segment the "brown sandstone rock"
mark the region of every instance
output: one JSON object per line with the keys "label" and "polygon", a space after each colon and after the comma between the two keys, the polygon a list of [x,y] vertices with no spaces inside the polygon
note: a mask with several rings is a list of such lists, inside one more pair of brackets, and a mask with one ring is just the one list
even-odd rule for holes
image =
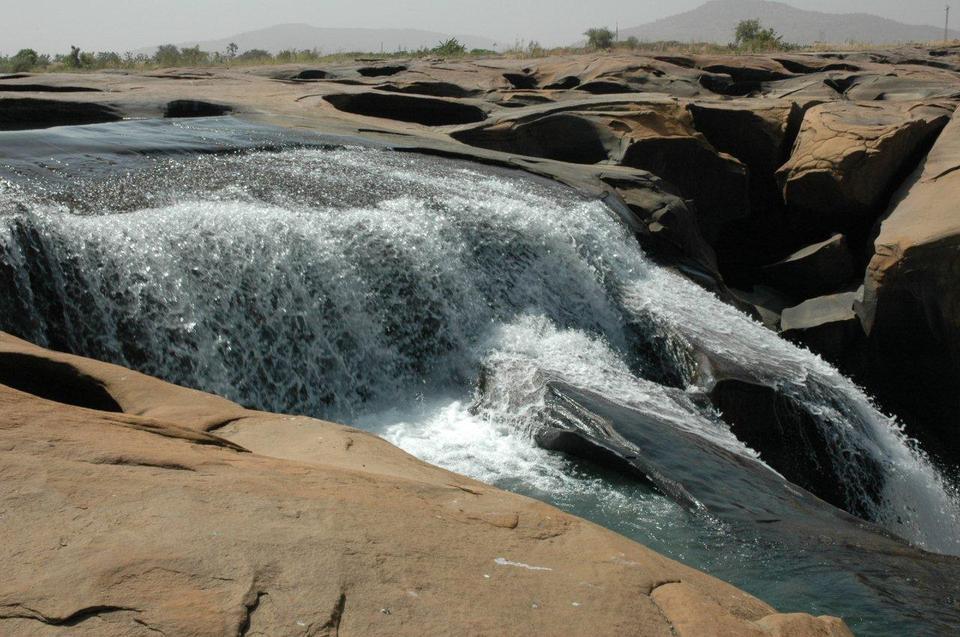
{"label": "brown sandstone rock", "polygon": [[0,549],[5,571],[0,586],[0,633],[15,635],[412,635],[435,634],[512,635],[654,635],[695,634],[704,627],[720,627],[728,634],[850,635],[837,619],[776,615],[771,607],[715,579],[664,558],[620,536],[533,500],[510,494],[420,462],[372,435],[326,422],[247,411],[222,399],[175,387],[122,368],[44,350],[0,334],[0,353],[32,359],[38,382],[46,369],[69,367],[75,377],[100,386],[123,412],[107,412],[56,402],[0,385],[0,514],[4,540]]}
{"label": "brown sandstone rock", "polygon": [[781,318],[781,326],[782,334],[785,338],[803,345],[849,373],[860,372],[861,360],[865,342],[865,334],[854,310],[854,305],[859,296],[858,292],[844,292],[810,299],[794,307],[784,309]]}
{"label": "brown sandstone rock", "polygon": [[943,132],[924,162],[894,198],[875,238],[873,255],[866,273],[864,299],[858,310],[869,338],[873,365],[872,383],[887,405],[912,425],[911,433],[929,442],[927,448],[954,463],[960,463],[960,428],[956,424],[960,415],[960,121],[954,119]]}
{"label": "brown sandstone rock", "polygon": [[747,169],[736,159],[713,148],[703,135],[694,128],[690,114],[674,101],[659,99],[620,99],[616,101],[588,101],[530,109],[518,115],[501,117],[490,123],[454,131],[451,136],[464,143],[501,152],[587,164],[607,162],[640,169],[651,173],[676,186],[680,194],[696,203],[700,228],[709,243],[715,237],[722,226],[732,220],[747,216],[749,209]]}
{"label": "brown sandstone rock", "polygon": [[948,122],[951,110],[943,106],[921,104],[853,103],[842,102],[819,105],[807,111],[791,156],[777,173],[786,203],[794,219],[794,226],[815,233],[843,231],[869,223],[871,215],[877,214],[904,171],[911,171],[920,154]]}

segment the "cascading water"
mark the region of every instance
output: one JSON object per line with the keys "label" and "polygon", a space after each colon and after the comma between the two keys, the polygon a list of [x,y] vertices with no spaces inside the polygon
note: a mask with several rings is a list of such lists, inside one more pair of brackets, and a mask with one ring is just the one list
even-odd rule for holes
{"label": "cascading water", "polygon": [[[702,289],[650,261],[608,208],[565,189],[522,176],[395,152],[348,147],[158,159],[109,180],[53,185],[35,177],[0,179],[0,328],[38,343],[118,363],[260,408],[312,415],[366,426],[428,461],[552,501],[733,580],[703,543],[736,544],[739,570],[779,555],[819,586],[809,564],[774,541],[765,554],[748,538],[730,538],[729,522],[692,488],[690,498],[698,512],[688,513],[643,487],[535,447],[533,438],[546,423],[548,378],[648,417],[686,440],[776,489],[791,487],[734,435],[718,413],[703,400],[690,352],[706,353],[716,364],[744,369],[804,406],[829,440],[849,498],[866,517],[927,550],[960,555],[960,510],[949,486],[891,419],[880,414],[858,388],[817,357],[784,341]],[[699,529],[671,545],[671,534],[679,526]],[[880,487],[862,460],[883,471]],[[691,454],[689,471],[697,472],[699,460]],[[482,397],[473,395],[483,375]],[[670,475],[681,486],[688,476]]]}

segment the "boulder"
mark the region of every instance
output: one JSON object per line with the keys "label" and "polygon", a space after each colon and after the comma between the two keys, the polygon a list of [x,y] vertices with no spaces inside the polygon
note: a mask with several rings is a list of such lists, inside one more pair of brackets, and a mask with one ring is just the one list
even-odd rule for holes
{"label": "boulder", "polygon": [[865,335],[854,309],[854,304],[862,292],[845,292],[810,299],[794,307],[784,309],[781,316],[781,330],[784,337],[806,347],[847,372],[855,375],[861,366],[861,358],[865,342]]}
{"label": "boulder", "polygon": [[696,128],[714,148],[741,161],[749,172],[749,216],[727,225],[715,243],[721,269],[732,283],[753,281],[755,269],[790,250],[795,239],[784,222],[784,206],[775,173],[787,157],[802,116],[802,109],[791,101],[764,101],[740,99],[721,102],[697,101],[687,106]]}
{"label": "boulder", "polygon": [[636,222],[626,221],[637,235],[645,250],[664,261],[674,264],[687,263],[720,280],[715,254],[700,232],[695,209],[672,190],[669,185],[653,175],[640,171],[635,171],[631,174],[623,172],[603,172],[598,176],[604,183],[613,188],[618,197],[629,207]]}
{"label": "boulder", "polygon": [[624,165],[646,170],[676,186],[681,194],[695,203],[698,211],[701,230],[709,242],[714,243],[724,227],[731,222],[747,217],[750,211],[748,188],[749,179],[746,167],[734,158],[713,148],[705,138],[692,130],[660,132],[660,126],[651,129],[643,128],[634,129],[624,140],[625,146],[620,162]]}
{"label": "boulder", "polygon": [[466,144],[497,151],[583,164],[609,162],[647,171],[674,185],[682,196],[695,202],[701,231],[708,242],[712,242],[723,226],[733,220],[746,217],[749,211],[748,174],[743,164],[729,155],[719,152],[694,128],[690,114],[672,100],[652,99],[644,101],[618,99],[610,102],[592,100],[526,109],[521,115],[500,117],[490,122],[453,131],[450,136]]}
{"label": "boulder", "polygon": [[749,303],[757,312],[762,323],[770,329],[779,331],[781,315],[784,309],[790,306],[795,302],[779,291],[763,285],[755,285],[749,290],[732,289],[732,293],[736,298],[745,303]]}
{"label": "boulder", "polygon": [[[868,516],[862,502],[850,496],[846,489],[842,463],[836,456],[831,434],[822,429],[815,414],[811,413],[809,408],[775,387],[758,381],[725,377],[714,384],[709,394],[711,400],[738,439],[759,452],[761,459],[791,482],[800,486],[833,505],[860,517]],[[871,475],[870,484],[875,491],[868,496],[876,500],[880,499],[884,484],[884,469],[869,457],[863,455],[860,459],[860,470]]]}
{"label": "boulder", "polygon": [[791,157],[776,173],[795,228],[801,234],[811,236],[837,232],[858,232],[869,225],[885,204],[893,189],[914,168],[936,136],[949,120],[951,111],[943,106],[905,103],[863,103],[835,102],[813,107],[806,112]]}
{"label": "boulder", "polygon": [[826,240],[807,246],[779,261],[762,268],[761,275],[767,284],[797,298],[804,299],[836,292],[851,282],[855,276],[854,262],[845,237],[841,234],[836,234]]}
{"label": "boulder", "polygon": [[[373,435],[323,421],[247,411],[225,400],[170,385],[122,368],[45,350],[0,334],[0,353],[35,359],[36,384],[47,369],[61,369],[48,381],[58,384],[72,382],[61,368],[73,368],[73,378],[98,384],[123,412],[60,403],[50,391],[45,398],[0,384],[0,508],[5,536],[0,548],[5,570],[0,587],[0,633],[14,635],[128,636],[139,635],[320,635],[529,634],[671,635],[674,621],[692,626],[723,625],[736,634],[779,635],[785,622],[796,635],[850,635],[839,619],[777,615],[771,607],[729,585],[663,557],[616,534],[542,504],[424,464]],[[665,581],[680,587],[668,598],[653,595]]]}
{"label": "boulder", "polygon": [[893,199],[873,244],[873,254],[866,272],[864,298],[858,310],[869,339],[871,370],[871,387],[887,408],[894,410],[907,424],[909,433],[927,442],[926,449],[954,464],[960,464],[960,356],[960,121],[954,119],[943,132],[925,160]]}

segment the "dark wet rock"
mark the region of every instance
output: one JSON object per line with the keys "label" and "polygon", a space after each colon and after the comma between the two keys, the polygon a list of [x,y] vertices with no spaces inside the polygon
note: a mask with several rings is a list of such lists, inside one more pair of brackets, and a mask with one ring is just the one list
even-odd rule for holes
{"label": "dark wet rock", "polygon": [[785,308],[790,307],[795,301],[777,290],[763,285],[755,285],[749,290],[734,289],[730,291],[738,299],[753,306],[759,316],[762,323],[770,329],[779,331],[780,327],[781,314]]}
{"label": "dark wet rock", "polygon": [[842,471],[842,462],[859,462],[859,469],[872,474],[873,498],[878,500],[882,492],[884,471],[867,457],[838,459],[832,433],[821,427],[817,418],[801,403],[773,387],[760,383],[731,378],[716,382],[710,393],[711,400],[738,439],[759,453],[762,460],[775,469],[789,481],[806,489],[826,501],[853,514],[863,516],[862,503],[851,498],[845,486],[846,479]]}
{"label": "dark wet rock", "polygon": [[227,105],[197,100],[175,100],[167,103],[163,113],[165,118],[203,117],[221,116],[232,112],[233,108]]}
{"label": "dark wet rock", "polygon": [[403,65],[385,65],[383,66],[375,66],[358,68],[357,71],[361,76],[368,77],[382,77],[395,75],[408,70],[408,67]]}
{"label": "dark wet rock", "polygon": [[339,110],[361,115],[421,124],[428,126],[457,125],[483,121],[487,116],[485,112],[477,106],[454,101],[403,95],[367,92],[363,93],[335,94],[323,96],[325,100]]}
{"label": "dark wet rock", "polygon": [[630,209],[636,221],[627,220],[628,224],[637,235],[646,251],[662,261],[673,264],[688,264],[704,272],[716,282],[720,280],[714,251],[704,239],[700,231],[695,210],[666,184],[655,176],[639,172],[631,176],[623,175],[601,174],[602,181],[612,187],[620,198]]}
{"label": "dark wet rock", "polygon": [[787,339],[802,345],[849,373],[859,378],[862,373],[863,355],[866,338],[861,324],[854,310],[854,303],[859,297],[859,292],[844,292],[810,299],[797,306],[785,309],[782,314],[781,323],[782,335]]}
{"label": "dark wet rock", "polygon": [[960,215],[957,208],[960,197],[960,120],[954,119],[945,129],[923,163],[894,197],[873,244],[873,255],[866,273],[864,299],[858,310],[869,338],[870,360],[870,386],[888,408],[896,412],[907,423],[909,432],[927,443],[926,448],[941,458],[960,466],[960,346]]}
{"label": "dark wet rock", "polygon": [[856,275],[853,259],[845,237],[839,233],[826,240],[807,246],[778,262],[765,266],[761,271],[762,278],[770,285],[798,298],[810,298],[836,292],[849,284]]}
{"label": "dark wet rock", "polygon": [[77,102],[28,98],[0,98],[0,130],[16,130],[57,126],[101,123],[122,120],[122,115],[110,105],[87,102]]}

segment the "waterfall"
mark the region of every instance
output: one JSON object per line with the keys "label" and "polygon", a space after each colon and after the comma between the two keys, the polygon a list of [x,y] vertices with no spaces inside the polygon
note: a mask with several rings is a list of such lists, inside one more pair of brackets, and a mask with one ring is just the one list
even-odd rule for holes
{"label": "waterfall", "polygon": [[[960,554],[960,513],[950,487],[892,419],[880,413],[858,387],[816,356],[785,341],[699,287],[648,260],[630,234],[603,204],[555,185],[457,162],[350,147],[161,159],[109,186],[87,185],[71,191],[0,180],[0,328],[38,343],[114,362],[259,408],[375,425],[391,440],[430,460],[494,481],[499,471],[536,474],[549,456],[529,443],[543,422],[538,379],[548,376],[638,410],[774,474],[760,455],[737,439],[718,412],[695,397],[702,388],[686,352],[701,352],[725,365],[744,369],[804,406],[825,433],[849,493],[867,517],[919,546],[934,551]],[[496,379],[481,407],[469,405],[481,373]],[[884,472],[880,492],[863,459]]]}

